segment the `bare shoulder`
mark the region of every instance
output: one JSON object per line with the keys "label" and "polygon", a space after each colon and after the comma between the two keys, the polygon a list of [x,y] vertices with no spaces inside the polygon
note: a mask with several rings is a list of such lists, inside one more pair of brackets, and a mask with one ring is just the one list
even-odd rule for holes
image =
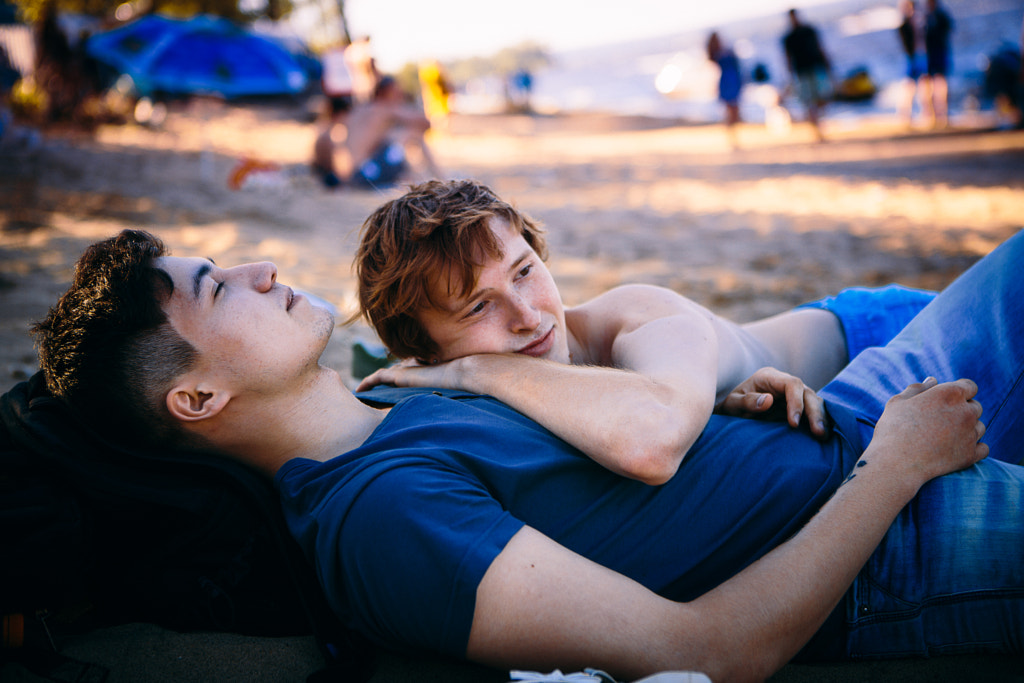
{"label": "bare shoulder", "polygon": [[575,361],[602,365],[610,363],[612,346],[619,335],[633,330],[653,320],[683,314],[709,317],[710,313],[694,302],[680,294],[664,287],[644,284],[626,284],[609,290],[578,306],[566,309],[566,322],[572,335],[578,343],[583,360]]}
{"label": "bare shoulder", "polygon": [[610,289],[585,303],[570,310],[582,315],[597,315],[606,318],[624,320],[628,319],[658,317],[702,307],[686,297],[668,288],[645,284],[627,284]]}

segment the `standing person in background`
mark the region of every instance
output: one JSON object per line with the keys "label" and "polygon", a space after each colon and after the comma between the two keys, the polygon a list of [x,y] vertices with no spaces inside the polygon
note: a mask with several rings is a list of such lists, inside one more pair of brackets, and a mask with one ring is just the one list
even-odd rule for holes
{"label": "standing person in background", "polygon": [[904,89],[904,96],[900,106],[900,114],[908,126],[912,124],[914,99],[919,89],[919,81],[925,73],[924,55],[920,51],[921,41],[918,17],[916,10],[916,3],[912,0],[904,0],[900,3],[904,20],[898,28],[898,33],[902,46],[907,57],[907,74]]}
{"label": "standing person in background", "polygon": [[820,124],[821,110],[832,94],[832,79],[830,62],[821,45],[816,28],[801,22],[795,9],[790,9],[788,13],[791,29],[783,38],[783,45],[788,65],[797,95],[807,110],[808,121],[814,128],[818,141],[824,140]]}
{"label": "standing person in background", "polygon": [[448,126],[448,119],[450,107],[449,99],[451,91],[450,85],[445,77],[440,63],[435,60],[429,60],[422,63],[419,67],[418,74],[424,111],[431,124],[431,128],[436,131],[446,131]]}
{"label": "standing person in background", "polygon": [[925,115],[931,126],[937,128],[944,128],[948,121],[948,87],[947,76],[951,67],[951,48],[950,37],[953,30],[953,21],[949,14],[937,0],[927,0],[927,7],[924,25],[924,38],[927,61],[927,75],[921,79],[924,87]]}
{"label": "standing person in background", "polygon": [[361,36],[348,45],[344,51],[344,58],[352,79],[353,93],[357,102],[368,102],[372,100],[374,92],[380,77],[371,49],[369,36]]}
{"label": "standing person in background", "polygon": [[718,98],[726,107],[726,123],[732,148],[738,147],[736,126],[740,120],[739,99],[742,83],[739,61],[733,50],[723,44],[717,32],[713,32],[708,36],[707,49],[708,58],[717,64],[720,70],[720,74],[718,86]]}
{"label": "standing person in background", "polygon": [[[1017,129],[1024,129],[1024,49],[1022,49],[1020,67],[1018,74],[1018,79],[1016,87],[1016,101],[1018,112]],[[1024,47],[1024,22],[1022,22],[1021,41],[1022,48]]]}

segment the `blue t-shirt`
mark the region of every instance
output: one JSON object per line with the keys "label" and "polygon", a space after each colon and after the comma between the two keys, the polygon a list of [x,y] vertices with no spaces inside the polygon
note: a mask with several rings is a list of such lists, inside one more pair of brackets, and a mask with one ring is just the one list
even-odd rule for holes
{"label": "blue t-shirt", "polygon": [[662,486],[650,486],[611,473],[528,418],[490,397],[449,398],[423,393],[400,400],[363,446],[323,463],[301,458],[286,463],[275,476],[288,525],[316,570],[332,607],[345,623],[386,646],[464,656],[472,621],[477,586],[493,560],[523,524],[532,526],[564,546],[673,600],[691,600],[726,580],[791,536],[825,503],[855,461],[859,449],[837,436],[823,443],[788,425],[714,416],[674,477]]}

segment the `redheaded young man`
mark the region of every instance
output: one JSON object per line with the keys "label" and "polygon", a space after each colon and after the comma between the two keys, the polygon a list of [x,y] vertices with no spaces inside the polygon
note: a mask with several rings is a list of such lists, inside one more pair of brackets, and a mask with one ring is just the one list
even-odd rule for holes
{"label": "redheaded young man", "polygon": [[[770,366],[799,377],[814,389],[822,386],[864,347],[883,345],[935,295],[893,286],[879,291],[849,290],[826,302],[832,311],[805,307],[747,325],[736,325],[669,289],[643,285],[620,286],[578,306],[565,308],[545,261],[544,236],[534,221],[473,180],[425,183],[381,207],[366,222],[356,262],[362,311],[394,355],[418,359],[427,369],[410,364],[386,369],[363,381],[363,389],[377,383],[454,386],[490,394],[523,411],[618,473],[652,483],[664,482],[699,435],[716,405],[734,414],[762,412],[773,406],[772,392],[757,391],[758,387],[784,389],[789,423],[796,427],[804,414],[812,432],[824,438],[827,423],[819,398],[800,382],[763,368]],[[584,418],[560,432],[558,411],[569,405],[585,414],[603,414],[607,429],[589,429]],[[729,392],[749,376],[755,379],[729,397]],[[527,363],[527,355],[548,363]]]}

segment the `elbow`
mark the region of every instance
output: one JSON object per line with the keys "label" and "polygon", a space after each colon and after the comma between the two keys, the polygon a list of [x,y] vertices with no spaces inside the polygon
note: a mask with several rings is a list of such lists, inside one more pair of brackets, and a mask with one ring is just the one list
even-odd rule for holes
{"label": "elbow", "polygon": [[[760,683],[767,680],[781,669],[787,662],[766,655],[764,650],[753,650],[735,642],[733,649],[723,648],[721,643],[708,643],[697,661],[693,663],[693,667],[705,674],[714,682],[745,683]],[[730,638],[723,638],[722,642],[729,642]]]}
{"label": "elbow", "polygon": [[735,633],[724,624],[719,623],[718,627],[710,626],[699,646],[699,658],[696,664],[700,670],[716,682],[756,683],[768,680],[788,663],[792,655],[788,647],[765,634]]}
{"label": "elbow", "polygon": [[659,486],[665,484],[675,476],[685,454],[648,448],[641,453],[636,453],[630,460],[630,471],[629,476],[651,486]]}
{"label": "elbow", "polygon": [[619,448],[619,452],[629,454],[621,460],[624,464],[624,475],[651,485],[656,486],[664,484],[675,476],[687,452],[695,440],[677,426],[663,422],[659,424],[640,425],[633,438],[624,439]]}
{"label": "elbow", "polygon": [[706,401],[697,402],[693,399],[681,402],[671,395],[661,397],[658,401],[637,402],[630,414],[623,413],[619,428],[614,430],[617,440],[615,447],[619,453],[626,454],[620,461],[623,465],[625,475],[651,485],[662,485],[675,476],[685,456],[701,434],[711,415],[713,404],[713,396],[708,396]]}
{"label": "elbow", "polygon": [[654,413],[656,418],[644,426],[644,434],[648,435],[646,448],[642,458],[645,474],[644,479],[648,484],[657,485],[664,484],[675,476],[686,455],[702,433],[711,414],[711,410],[691,412],[688,416],[682,417],[675,411],[667,409]]}

